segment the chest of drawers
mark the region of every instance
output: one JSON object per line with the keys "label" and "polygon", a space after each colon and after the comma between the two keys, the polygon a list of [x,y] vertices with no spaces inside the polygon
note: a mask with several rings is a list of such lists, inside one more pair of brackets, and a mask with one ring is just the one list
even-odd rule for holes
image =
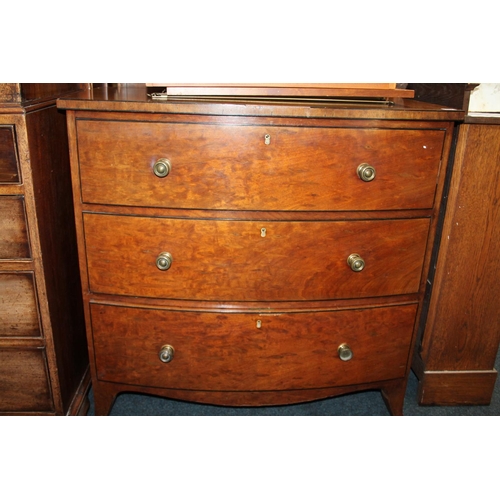
{"label": "chest of drawers", "polygon": [[0,415],[63,415],[86,414],[88,406],[87,394],[90,384],[89,368],[76,245],[66,123],[64,115],[55,107],[56,98],[64,93],[73,92],[82,86],[77,84],[0,84]]}
{"label": "chest of drawers", "polygon": [[421,306],[454,123],[462,114],[413,101],[362,106],[331,104],[316,105],[245,102],[151,101],[144,89],[97,89],[59,100],[58,106],[67,112],[79,253],[96,413],[107,414],[118,392],[133,391],[191,401],[225,405],[270,405],[302,402],[361,390],[380,389],[391,413],[401,414],[414,339],[415,325]]}

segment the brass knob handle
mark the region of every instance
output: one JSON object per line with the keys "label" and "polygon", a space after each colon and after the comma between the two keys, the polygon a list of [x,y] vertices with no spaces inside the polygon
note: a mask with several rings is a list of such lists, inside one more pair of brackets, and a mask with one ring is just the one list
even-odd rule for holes
{"label": "brass knob handle", "polygon": [[175,353],[173,346],[167,344],[167,345],[162,346],[161,350],[159,352],[159,359],[164,363],[168,363],[173,360],[174,355],[174,351]]}
{"label": "brass knob handle", "polygon": [[163,252],[158,255],[158,256],[156,260],[156,265],[159,270],[163,271],[168,270],[171,266],[173,262],[173,258],[171,254],[168,252]]}
{"label": "brass knob handle", "polygon": [[370,182],[374,179],[376,175],[376,171],[374,167],[366,163],[361,163],[357,168],[357,173],[360,179],[366,182]]}
{"label": "brass knob handle", "polygon": [[153,167],[153,171],[156,176],[161,178],[166,176],[170,173],[171,169],[171,164],[169,160],[164,158],[161,158],[156,161]]}
{"label": "brass knob handle", "polygon": [[347,262],[351,269],[356,272],[359,272],[363,270],[365,266],[365,262],[363,258],[361,258],[359,254],[355,253],[353,253],[348,257]]}
{"label": "brass knob handle", "polygon": [[339,358],[343,361],[348,361],[353,358],[353,353],[351,349],[346,343],[342,344],[338,347],[338,352]]}

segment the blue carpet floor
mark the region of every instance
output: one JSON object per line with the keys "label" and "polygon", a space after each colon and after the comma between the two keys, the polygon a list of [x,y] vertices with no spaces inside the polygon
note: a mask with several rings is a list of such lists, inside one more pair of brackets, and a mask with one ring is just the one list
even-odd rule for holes
{"label": "blue carpet floor", "polygon": [[[385,416],[390,415],[379,391],[367,391],[360,393],[350,394],[313,402],[282,406],[250,408],[242,408],[224,407],[175,401],[148,395],[125,393],[118,395],[110,413],[113,416],[269,416]],[[418,406],[417,401],[417,393],[418,381],[415,375],[411,372],[408,384],[404,406],[404,416],[500,416],[500,376],[497,379],[491,404],[486,406]],[[88,415],[94,415],[93,395],[91,390]],[[496,370],[500,372],[500,350],[495,363]]]}

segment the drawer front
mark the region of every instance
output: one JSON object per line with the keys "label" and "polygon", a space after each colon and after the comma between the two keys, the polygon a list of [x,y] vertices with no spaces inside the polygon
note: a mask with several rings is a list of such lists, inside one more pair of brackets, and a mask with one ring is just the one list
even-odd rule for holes
{"label": "drawer front", "polygon": [[30,251],[28,239],[25,213],[24,206],[24,200],[22,196],[0,196],[0,259],[25,259],[30,258]]}
{"label": "drawer front", "polygon": [[[244,210],[378,210],[432,208],[445,131],[437,130],[367,129],[218,125],[197,124],[95,121],[78,120],[77,130],[82,196],[83,201],[88,203],[185,208]],[[356,170],[364,162],[376,168],[376,178],[370,182],[361,181]],[[169,159],[171,168],[168,176],[160,178],[153,173],[154,162],[162,158]]]}
{"label": "drawer front", "polygon": [[43,349],[20,349],[12,348],[0,349],[0,412],[42,412],[53,411],[45,354]]}
{"label": "drawer front", "polygon": [[19,168],[15,145],[14,132],[14,126],[0,126],[0,183],[19,183],[20,181]]}
{"label": "drawer front", "polygon": [[0,337],[39,337],[41,333],[38,312],[33,275],[32,273],[16,273],[0,272]]}
{"label": "drawer front", "polygon": [[[429,224],[429,219],[333,222],[282,222],[195,220],[84,214],[85,237],[89,270],[90,288],[92,292],[146,297],[209,300],[313,300],[391,295],[418,292]],[[358,254],[365,262],[364,270],[356,273],[346,262],[351,254]],[[172,258],[171,268],[161,271],[157,266],[157,257],[168,252]]]}
{"label": "drawer front", "polygon": [[[315,388],[363,383],[400,377],[405,374],[417,305],[412,305],[331,312],[268,314],[227,314],[171,311],[120,307],[92,304],[91,310],[97,377],[103,381],[167,388],[222,391],[281,390]],[[354,356],[348,361],[339,360],[338,349],[341,344],[348,344]],[[174,348],[173,360],[165,363],[160,360],[159,354],[165,344]]]}

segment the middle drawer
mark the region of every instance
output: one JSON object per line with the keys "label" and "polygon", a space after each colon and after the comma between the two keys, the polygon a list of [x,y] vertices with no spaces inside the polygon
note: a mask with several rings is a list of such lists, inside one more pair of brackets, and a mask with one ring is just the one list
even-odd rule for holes
{"label": "middle drawer", "polygon": [[8,195],[0,195],[0,260],[23,259],[29,259],[31,256],[26,217],[25,210],[24,197],[20,195],[16,195],[12,196]]}
{"label": "middle drawer", "polygon": [[418,293],[429,225],[428,218],[360,221],[238,221],[155,218],[85,213],[84,220],[90,292],[158,298],[227,301],[283,301],[370,297]]}

